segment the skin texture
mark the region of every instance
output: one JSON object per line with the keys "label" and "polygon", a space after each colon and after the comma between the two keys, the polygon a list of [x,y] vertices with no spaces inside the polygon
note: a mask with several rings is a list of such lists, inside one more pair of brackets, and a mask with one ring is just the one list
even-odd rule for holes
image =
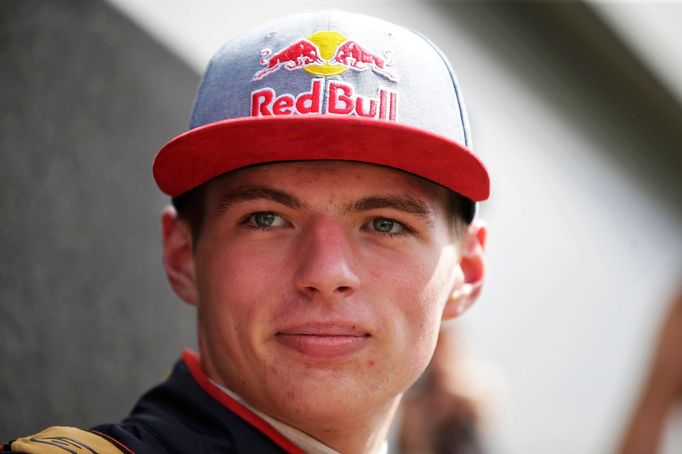
{"label": "skin texture", "polygon": [[399,171],[366,164],[342,162],[301,162],[269,164],[233,172],[208,183],[204,226],[196,245],[187,226],[170,207],[163,213],[164,243],[164,264],[171,286],[184,301],[197,306],[199,345],[204,370],[210,378],[230,388],[255,407],[311,435],[339,451],[350,453],[374,452],[382,444],[401,395],[425,369],[433,353],[442,319],[457,316],[476,299],[483,279],[484,225],[474,224],[456,238],[447,217],[445,189]]}

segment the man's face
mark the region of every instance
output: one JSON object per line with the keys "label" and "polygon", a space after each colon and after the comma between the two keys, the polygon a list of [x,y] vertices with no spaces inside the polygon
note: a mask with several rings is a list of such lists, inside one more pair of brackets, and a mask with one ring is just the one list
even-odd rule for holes
{"label": "man's face", "polygon": [[388,409],[425,368],[433,352],[445,306],[455,288],[462,285],[459,244],[450,225],[444,189],[403,172],[366,164],[339,162],[301,162],[264,165],[234,172],[206,185],[204,224],[192,257],[192,280],[198,308],[199,338],[203,366],[210,377],[232,389],[256,408],[300,428],[318,420],[321,427],[336,417],[358,416],[364,412]]}

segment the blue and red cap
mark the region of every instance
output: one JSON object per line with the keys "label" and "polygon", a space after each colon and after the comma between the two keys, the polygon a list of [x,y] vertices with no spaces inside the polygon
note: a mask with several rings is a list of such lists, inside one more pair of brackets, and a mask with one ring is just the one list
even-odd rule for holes
{"label": "blue and red cap", "polygon": [[473,201],[483,201],[489,197],[489,178],[485,166],[472,152],[468,120],[455,75],[441,51],[421,35],[385,21],[361,15],[336,11],[325,11],[282,18],[229,41],[211,60],[198,90],[188,131],[164,145],[155,158],[153,171],[157,184],[164,193],[176,197],[226,172],[257,164],[309,160],[347,160],[386,166],[414,174],[448,188]]}

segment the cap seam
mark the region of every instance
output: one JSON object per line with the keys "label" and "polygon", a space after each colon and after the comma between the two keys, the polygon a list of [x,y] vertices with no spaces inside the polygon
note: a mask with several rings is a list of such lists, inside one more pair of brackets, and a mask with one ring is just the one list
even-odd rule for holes
{"label": "cap seam", "polygon": [[460,120],[463,128],[464,140],[464,144],[467,148],[471,146],[471,140],[468,128],[468,123],[465,117],[464,109],[458,84],[451,65],[444,54],[429,38],[417,31],[412,29],[407,29],[423,40],[437,53],[448,72],[455,94],[459,111]]}

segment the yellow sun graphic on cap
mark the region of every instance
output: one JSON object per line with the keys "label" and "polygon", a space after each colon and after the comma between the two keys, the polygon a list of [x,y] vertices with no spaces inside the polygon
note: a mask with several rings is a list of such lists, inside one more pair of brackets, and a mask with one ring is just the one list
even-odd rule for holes
{"label": "yellow sun graphic on cap", "polygon": [[[333,57],[336,50],[340,44],[347,40],[345,36],[335,31],[324,30],[315,33],[307,37],[307,39],[317,45],[320,51],[321,56],[326,62]],[[303,68],[305,71],[314,75],[325,76],[331,76],[340,74],[349,69],[345,66],[341,65],[331,65],[327,63],[320,65],[310,65]]]}

